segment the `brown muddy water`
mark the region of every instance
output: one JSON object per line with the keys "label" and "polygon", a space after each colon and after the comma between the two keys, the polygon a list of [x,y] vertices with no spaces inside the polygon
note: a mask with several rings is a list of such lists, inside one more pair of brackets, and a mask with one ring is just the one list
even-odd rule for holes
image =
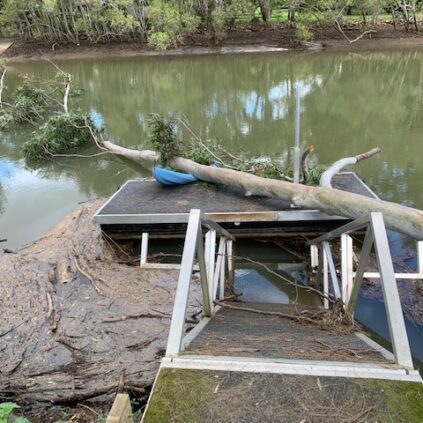
{"label": "brown muddy water", "polygon": [[[366,52],[273,53],[172,57],[151,57],[62,61],[58,63],[62,69],[73,74],[75,87],[83,89],[84,95],[71,99],[71,108],[79,107],[90,113],[96,124],[104,126],[109,137],[118,143],[134,147],[148,144],[147,120],[149,113],[174,114],[185,117],[202,137],[217,139],[230,151],[275,156],[282,155],[294,145],[295,84],[300,84],[302,97],[301,146],[315,145],[319,163],[330,163],[341,157],[355,155],[377,146],[382,147],[382,154],[358,165],[355,169],[381,198],[422,209],[423,165],[422,161],[423,107],[423,50],[394,51]],[[20,128],[10,133],[0,133],[0,238],[8,238],[2,247],[15,248],[37,238],[83,201],[112,193],[127,179],[148,174],[146,169],[136,169],[129,163],[107,156],[90,159],[62,159],[33,168],[26,164],[19,151],[32,128]],[[379,301],[362,297],[358,305],[357,317],[382,338],[389,339],[383,304]],[[22,74],[31,73],[42,79],[52,76],[57,72],[49,62],[8,63],[6,98]],[[263,294],[283,301],[290,296],[256,269],[242,269],[241,263],[237,278],[246,291],[247,284],[260,279],[263,289],[273,289]],[[416,264],[414,242],[391,233],[392,253],[407,257],[406,262],[412,269]],[[423,328],[407,320],[407,327],[415,357],[423,361]],[[84,153],[95,152],[92,148],[86,147]]]}

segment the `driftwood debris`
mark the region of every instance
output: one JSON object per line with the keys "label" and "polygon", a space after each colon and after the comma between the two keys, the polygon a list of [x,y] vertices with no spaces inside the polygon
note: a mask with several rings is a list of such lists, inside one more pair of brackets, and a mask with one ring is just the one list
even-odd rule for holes
{"label": "driftwood debris", "polygon": [[65,259],[60,259],[57,265],[57,269],[58,279],[60,283],[64,284],[68,282],[69,282],[68,265],[68,261]]}
{"label": "driftwood debris", "polygon": [[[293,206],[319,210],[328,214],[342,216],[353,219],[358,218],[371,212],[381,212],[384,216],[387,228],[401,232],[419,240],[423,239],[423,211],[385,201],[369,198],[359,195],[325,187],[316,187],[261,177],[231,169],[208,166],[199,164],[191,160],[181,157],[174,157],[169,161],[169,165],[176,169],[192,174],[199,179],[208,182],[237,187],[242,190],[248,195],[253,195],[279,198],[290,202]],[[109,141],[102,141],[103,149],[120,156],[146,164],[152,165],[159,161],[159,156],[155,151],[147,150],[135,150],[119,146]]]}
{"label": "driftwood debris", "polygon": [[[116,394],[121,374],[125,374],[123,382],[125,391],[137,393],[152,384],[165,347],[177,280],[177,272],[140,271],[139,267],[120,263],[125,252],[113,249],[101,235],[100,228],[92,222],[93,213],[105,200],[101,199],[85,204],[58,225],[48,234],[33,244],[18,250],[12,255],[0,254],[0,288],[2,295],[0,330],[0,351],[2,362],[0,373],[0,401],[15,401],[24,406],[29,402],[69,404],[107,394],[109,399]],[[198,313],[201,295],[199,283],[194,283],[188,314]],[[63,270],[63,281],[67,275],[68,283],[60,284],[59,263]],[[77,256],[78,270],[72,258]]]}

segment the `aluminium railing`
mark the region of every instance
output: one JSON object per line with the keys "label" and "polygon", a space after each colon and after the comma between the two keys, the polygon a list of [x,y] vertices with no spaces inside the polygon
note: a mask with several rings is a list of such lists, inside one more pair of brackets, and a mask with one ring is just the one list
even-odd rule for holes
{"label": "aluminium railing", "polygon": [[[199,209],[194,209],[190,211],[179,276],[166,351],[166,356],[177,356],[184,348],[184,329],[195,258],[197,258],[203,299],[203,314],[206,318],[211,317],[214,311],[214,300],[223,298],[225,290],[226,271],[230,278],[234,271],[233,248],[234,237],[217,223],[204,217]],[[205,235],[205,245],[203,245],[203,227],[209,229]],[[217,237],[219,241],[216,260],[216,249]]]}
{"label": "aluminium railing", "polygon": [[[311,248],[311,265],[313,269],[317,267],[318,281],[322,283],[325,296],[324,305],[328,309],[330,292],[329,285],[329,275],[331,280],[333,294],[337,299],[341,299],[348,313],[353,316],[363,278],[377,276],[381,281],[384,301],[392,345],[396,363],[408,368],[413,368],[412,358],[396,281],[396,278],[402,278],[404,274],[395,274],[392,261],[383,215],[377,211],[369,214],[308,242]],[[355,273],[353,269],[353,243],[350,233],[366,229],[365,237],[361,249],[360,258]],[[341,286],[339,282],[329,241],[339,237],[341,241]],[[373,245],[375,250],[379,273],[365,273],[365,268],[369,260],[370,255]],[[418,257],[418,273],[408,274],[418,278],[422,273],[423,252],[422,241],[417,241]]]}

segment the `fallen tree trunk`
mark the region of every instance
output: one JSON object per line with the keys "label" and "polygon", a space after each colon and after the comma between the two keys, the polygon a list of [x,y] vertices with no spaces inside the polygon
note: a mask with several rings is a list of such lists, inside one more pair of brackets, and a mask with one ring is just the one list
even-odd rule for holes
{"label": "fallen tree trunk", "polygon": [[[196,178],[208,182],[237,187],[243,190],[248,195],[252,195],[281,198],[296,207],[319,210],[328,214],[341,216],[352,219],[358,218],[371,212],[383,212],[387,228],[391,229],[408,235],[419,240],[423,240],[423,211],[389,202],[370,198],[356,194],[329,188],[310,186],[261,177],[235,170],[202,165],[188,159],[180,157],[175,157],[169,160],[169,165],[176,169],[193,174]],[[102,145],[107,151],[126,158],[152,165],[159,161],[159,156],[155,151],[147,150],[138,151],[119,146],[109,141],[103,141]]]}

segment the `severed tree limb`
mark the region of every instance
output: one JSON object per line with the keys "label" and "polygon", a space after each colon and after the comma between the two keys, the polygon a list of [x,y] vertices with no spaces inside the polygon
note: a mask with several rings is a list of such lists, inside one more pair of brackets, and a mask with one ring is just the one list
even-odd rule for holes
{"label": "severed tree limb", "polygon": [[273,270],[265,264],[258,261],[253,260],[248,257],[242,256],[233,256],[234,259],[239,260],[244,260],[248,262],[261,267],[271,274],[289,284],[297,288],[305,290],[309,292],[312,292],[328,300],[329,302],[334,303],[335,301],[330,297],[317,289],[310,286],[301,285],[278,273]]}
{"label": "severed tree limb", "polygon": [[67,115],[68,113],[68,102],[71,85],[72,79],[72,75],[63,71],[59,66],[50,60],[46,59],[49,63],[53,65],[58,71],[60,73],[63,75],[64,79],[65,93],[64,91],[63,105],[64,111]]}
{"label": "severed tree limb", "polygon": [[349,40],[349,43],[352,44],[360,40],[361,39],[366,35],[376,33],[378,32],[375,30],[367,30],[365,31],[354,39],[353,40]]}
{"label": "severed tree limb", "polygon": [[226,308],[236,310],[251,312],[253,313],[280,317],[285,318],[296,321],[302,321],[313,324],[317,324],[315,319],[304,316],[285,313],[274,311],[259,310],[251,307],[235,306],[219,300],[215,300],[213,304]]}
{"label": "severed tree limb", "polygon": [[356,156],[355,156],[357,163],[363,160],[371,157],[381,152],[381,148],[377,147],[365,153],[360,154]]}
{"label": "severed tree limb", "polygon": [[5,68],[0,78],[0,108],[4,107],[3,106],[2,99],[2,94],[4,87],[4,81],[7,70]]}
{"label": "severed tree limb", "polygon": [[340,33],[349,43],[350,44],[352,44],[358,41],[364,37],[366,35],[374,33],[378,33],[377,32],[376,30],[367,30],[354,39],[351,40],[345,33],[340,24],[338,18],[336,18],[334,22],[335,22],[335,26],[336,28]]}
{"label": "severed tree limb", "polygon": [[369,158],[381,152],[381,148],[373,148],[373,149],[365,153],[360,154],[354,157],[350,157],[341,159],[337,161],[333,164],[321,175],[320,182],[320,186],[325,187],[332,188],[331,181],[334,175],[338,173],[343,167],[350,165],[355,164],[367,158]]}
{"label": "severed tree limb", "polygon": [[71,74],[68,74],[65,78],[65,90],[63,104],[64,110],[67,115],[68,113],[68,101],[70,90],[72,78]]}
{"label": "severed tree limb", "polygon": [[[319,210],[330,215],[342,216],[351,219],[355,219],[373,212],[381,212],[384,216],[387,228],[409,235],[418,240],[423,240],[423,211],[397,204],[331,188],[309,186],[278,180],[265,178],[239,171],[202,165],[188,159],[180,157],[175,157],[169,160],[169,165],[174,168],[192,174],[198,179],[208,182],[236,187],[253,195],[279,198],[286,201],[297,207]],[[117,155],[149,165],[153,165],[159,161],[159,156],[155,151],[147,150],[140,151],[119,146],[109,141],[102,141],[102,147]]]}

